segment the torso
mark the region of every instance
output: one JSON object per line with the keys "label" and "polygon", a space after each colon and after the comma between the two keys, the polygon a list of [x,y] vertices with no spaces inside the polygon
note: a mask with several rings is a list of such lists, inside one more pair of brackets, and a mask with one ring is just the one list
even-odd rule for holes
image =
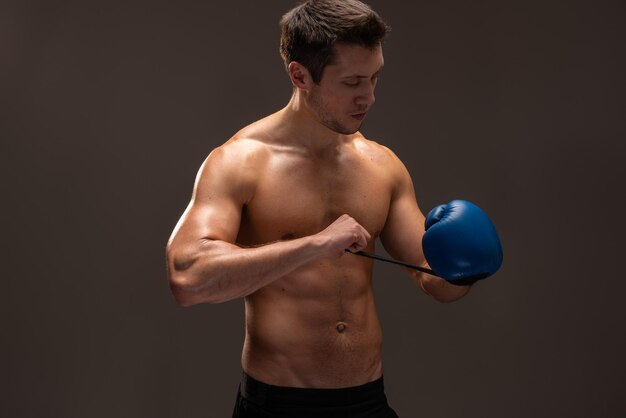
{"label": "torso", "polygon": [[[371,260],[348,254],[336,260],[322,260],[310,263],[246,297],[246,333],[242,361],[245,372],[257,379],[274,385],[297,387],[344,387],[360,385],[379,378],[382,373],[381,347],[382,334],[374,303]],[[256,133],[254,126],[232,139],[241,143],[237,145],[257,149],[262,158],[256,159],[254,193],[243,209],[237,244],[244,246],[254,246],[276,241],[294,239],[318,233],[343,214],[349,214],[368,230],[372,237],[367,251],[373,251],[376,238],[384,226],[388,214],[393,182],[387,168],[387,154],[383,147],[366,139],[357,133],[331,147],[315,153],[299,147],[285,145],[284,141]]]}

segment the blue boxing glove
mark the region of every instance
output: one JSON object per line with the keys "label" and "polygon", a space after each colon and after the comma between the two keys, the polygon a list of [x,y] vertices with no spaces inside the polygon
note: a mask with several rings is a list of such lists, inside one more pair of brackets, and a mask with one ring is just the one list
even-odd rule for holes
{"label": "blue boxing glove", "polygon": [[431,210],[426,218],[425,225],[425,233],[422,240],[423,252],[428,263],[435,273],[449,282],[458,285],[468,285],[492,275],[500,268],[503,258],[502,247],[497,233],[493,224],[484,211],[472,203],[462,200],[454,200],[445,205],[440,205]]}

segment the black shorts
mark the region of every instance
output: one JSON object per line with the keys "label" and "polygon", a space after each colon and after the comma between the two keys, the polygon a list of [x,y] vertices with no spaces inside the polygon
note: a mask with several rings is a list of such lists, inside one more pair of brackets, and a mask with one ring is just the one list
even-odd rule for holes
{"label": "black shorts", "polygon": [[282,387],[265,384],[254,379],[244,373],[237,395],[233,418],[380,418],[398,418],[397,414],[389,407],[384,390],[383,378],[360,386],[337,389],[317,389]]}

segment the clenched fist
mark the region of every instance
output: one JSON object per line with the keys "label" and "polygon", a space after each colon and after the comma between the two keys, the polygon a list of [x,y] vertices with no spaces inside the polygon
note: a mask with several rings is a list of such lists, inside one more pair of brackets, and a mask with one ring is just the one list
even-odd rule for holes
{"label": "clenched fist", "polygon": [[339,258],[344,254],[346,249],[352,252],[360,251],[366,247],[371,236],[365,228],[349,215],[345,214],[341,216],[325,229],[316,235],[320,240],[322,248],[328,258]]}

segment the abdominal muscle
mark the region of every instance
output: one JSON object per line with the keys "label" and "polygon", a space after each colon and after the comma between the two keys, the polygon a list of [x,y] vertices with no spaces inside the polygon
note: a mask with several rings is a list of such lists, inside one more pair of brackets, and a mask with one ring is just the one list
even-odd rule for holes
{"label": "abdominal muscle", "polygon": [[375,380],[382,375],[382,358],[381,354],[382,334],[375,307],[371,279],[371,263],[360,260],[356,257],[347,254],[337,261],[326,261],[301,268],[247,297],[246,302],[246,335],[242,357],[243,368],[251,377],[269,384],[288,387],[333,388],[356,386]]}

